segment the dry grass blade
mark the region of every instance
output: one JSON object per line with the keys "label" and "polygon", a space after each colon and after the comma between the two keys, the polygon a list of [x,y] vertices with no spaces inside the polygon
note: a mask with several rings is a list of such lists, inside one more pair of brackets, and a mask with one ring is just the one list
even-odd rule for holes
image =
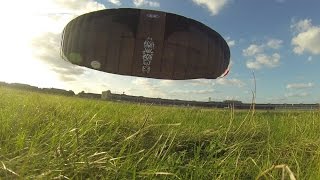
{"label": "dry grass blade", "polygon": [[182,124],[180,123],[174,123],[172,124],[158,124],[150,125],[146,128],[152,127],[163,126],[179,126]]}
{"label": "dry grass blade", "polygon": [[125,158],[132,156],[134,156],[141,153],[145,151],[144,149],[141,150],[135,153],[125,156],[117,157],[109,159],[109,161],[112,161]]}
{"label": "dry grass blade", "polygon": [[176,174],[167,172],[156,172],[155,175],[160,175],[173,176],[179,179],[180,179]]}
{"label": "dry grass blade", "polygon": [[224,140],[224,142],[225,144],[228,136],[228,134],[231,129],[232,124],[234,119],[234,111],[235,107],[234,109],[234,104],[232,104],[231,109],[231,116],[229,122],[228,128],[227,128]]}
{"label": "dry grass blade", "polygon": [[100,153],[97,152],[92,155],[88,156],[90,158],[97,156],[108,154],[108,152],[98,152]]}
{"label": "dry grass blade", "polygon": [[6,167],[4,163],[1,161],[3,167],[1,168],[4,169],[6,171],[10,172],[10,173],[19,177],[19,174],[18,174],[12,170]]}
{"label": "dry grass blade", "polygon": [[217,165],[219,166],[223,164],[238,148],[239,147],[236,147],[228,154],[227,154],[225,158],[221,160],[219,164]]}
{"label": "dry grass blade", "polygon": [[138,174],[145,175],[155,175],[159,176],[160,175],[169,176],[173,176],[177,178],[178,179],[182,179],[180,178],[176,175],[176,174],[168,172],[143,172]]}
{"label": "dry grass blade", "polygon": [[171,141],[168,147],[161,160],[165,160],[164,159],[166,155],[169,151],[172,146],[173,142],[174,141],[177,134],[178,133],[175,133],[171,140]]}
{"label": "dry grass blade", "polygon": [[53,178],[53,179],[57,179],[61,180],[62,179],[71,179],[64,175],[60,175],[58,176]]}
{"label": "dry grass blade", "polygon": [[256,80],[255,75],[253,70],[252,72],[254,83],[254,91],[252,91],[253,96],[252,103],[252,117],[254,114],[255,110],[256,96]]}
{"label": "dry grass blade", "polygon": [[267,174],[268,173],[273,170],[276,169],[282,169],[282,180],[284,180],[285,176],[285,172],[289,174],[289,176],[290,180],[296,180],[296,179],[293,173],[288,166],[289,165],[283,164],[279,165],[274,165],[269,168],[261,173],[256,179],[257,180],[259,180],[262,176],[266,176]]}
{"label": "dry grass blade", "polygon": [[255,75],[253,70],[252,72],[254,83],[254,88],[255,89],[251,90],[252,94],[252,96],[250,108],[247,114],[244,119],[240,124],[239,126],[235,131],[235,132],[239,132],[241,129],[241,128],[248,118],[251,111],[251,120],[252,120],[255,113],[255,109],[256,97],[256,80]]}
{"label": "dry grass blade", "polygon": [[148,116],[146,117],[145,118],[145,119],[140,129],[131,135],[126,138],[125,141],[130,139],[134,137],[140,133],[140,132],[145,126],[148,120]]}
{"label": "dry grass blade", "polygon": [[164,143],[160,149],[160,151],[157,155],[158,158],[160,158],[162,154],[162,153],[167,145],[168,142],[172,133],[172,131],[171,131],[166,139]]}

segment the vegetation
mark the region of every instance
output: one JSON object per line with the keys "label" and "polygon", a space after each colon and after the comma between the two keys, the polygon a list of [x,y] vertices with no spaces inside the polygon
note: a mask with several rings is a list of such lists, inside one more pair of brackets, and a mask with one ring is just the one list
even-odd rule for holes
{"label": "vegetation", "polygon": [[[52,95],[23,91],[0,87],[0,179],[67,179],[71,178],[80,179],[156,179],[280,179],[283,175],[281,169],[271,168],[280,166],[289,168],[297,179],[320,179],[320,111],[252,111],[227,109],[223,110],[180,107],[169,107],[127,103],[102,101]],[[285,178],[289,179],[289,174],[285,172]]]}

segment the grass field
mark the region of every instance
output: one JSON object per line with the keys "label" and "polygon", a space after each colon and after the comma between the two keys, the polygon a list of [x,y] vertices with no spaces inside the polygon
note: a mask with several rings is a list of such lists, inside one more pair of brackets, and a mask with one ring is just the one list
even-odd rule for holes
{"label": "grass field", "polygon": [[166,107],[125,103],[119,103],[42,94],[0,87],[0,179],[148,179],[281,179],[284,174],[285,179],[289,179],[289,173],[273,165],[283,165],[289,167],[296,179],[320,179],[320,111],[254,111],[246,111],[175,107]]}

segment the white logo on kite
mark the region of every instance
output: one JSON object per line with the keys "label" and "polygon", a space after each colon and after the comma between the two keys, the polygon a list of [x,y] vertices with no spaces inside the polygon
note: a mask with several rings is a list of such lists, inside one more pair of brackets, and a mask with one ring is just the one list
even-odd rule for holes
{"label": "white logo on kite", "polygon": [[146,74],[150,73],[151,67],[150,68],[151,64],[151,63],[153,56],[153,52],[155,45],[152,39],[153,38],[148,37],[144,42],[144,50],[142,52],[142,58],[143,62],[142,71],[144,73],[148,73]]}
{"label": "white logo on kite", "polygon": [[149,18],[159,18],[161,16],[157,14],[147,14],[146,16]]}

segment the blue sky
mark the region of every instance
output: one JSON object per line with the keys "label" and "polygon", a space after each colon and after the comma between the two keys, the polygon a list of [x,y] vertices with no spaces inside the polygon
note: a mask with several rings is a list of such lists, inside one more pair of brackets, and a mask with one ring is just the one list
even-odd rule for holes
{"label": "blue sky", "polygon": [[[320,97],[320,1],[316,0],[208,0],[98,0],[32,0],[18,4],[12,1],[2,2],[0,8],[0,18],[2,25],[0,32],[2,55],[0,62],[0,81],[25,83],[41,87],[52,87],[70,90],[100,93],[108,89],[113,92],[141,96],[207,101],[211,96],[211,100],[220,101],[227,99],[240,100],[244,102],[250,102],[252,96],[251,92],[254,88],[252,71],[255,75],[257,88],[257,102],[264,103],[320,103]],[[222,79],[210,80],[201,79],[182,81],[160,80],[114,75],[74,66],[62,60],[59,53],[61,34],[64,26],[72,19],[81,14],[101,9],[120,8],[125,7],[160,10],[185,16],[200,21],[218,32],[227,40],[231,50],[231,70],[228,76]]]}

